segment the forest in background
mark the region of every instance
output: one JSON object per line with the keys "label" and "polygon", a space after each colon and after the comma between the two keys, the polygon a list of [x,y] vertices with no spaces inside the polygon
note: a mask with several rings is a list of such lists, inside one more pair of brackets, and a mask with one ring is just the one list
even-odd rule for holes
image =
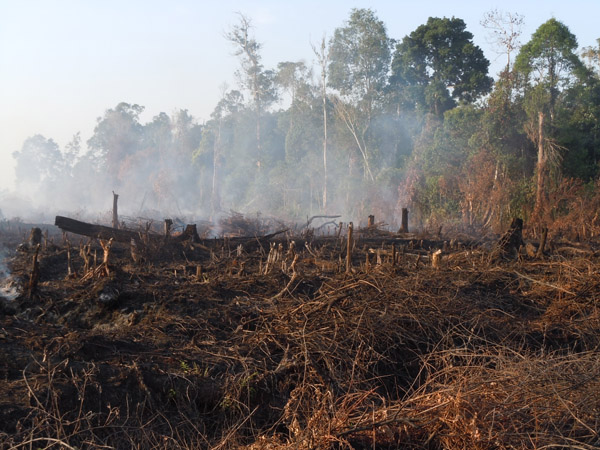
{"label": "forest in background", "polygon": [[388,36],[385,24],[371,9],[352,9],[347,20],[329,36],[311,44],[315,62],[285,61],[272,68],[264,67],[261,58],[262,44],[255,40],[251,20],[242,14],[225,35],[239,61],[235,87],[221,86],[221,98],[207,122],[200,123],[186,110],[158,114],[148,123],[140,123],[143,106],[122,102],[99,116],[93,135],[84,145],[79,133],[62,149],[49,137],[32,135],[15,154],[17,191],[32,198],[32,205],[50,205],[62,211],[97,214],[113,191],[119,193],[134,214],[171,215],[214,219],[230,210],[301,220],[318,213],[341,214],[345,220],[357,220],[370,214],[394,228],[399,224],[401,207],[410,209],[412,226],[430,228],[451,224],[499,231],[517,215],[532,224],[561,230],[574,227],[582,234],[598,225],[600,136],[600,38],[597,47],[579,49],[575,35],[555,17],[542,24],[526,43],[521,40],[522,15],[491,11],[482,20],[499,54],[505,54],[506,68],[493,79],[489,73],[489,62],[460,18],[432,18],[398,41]]}

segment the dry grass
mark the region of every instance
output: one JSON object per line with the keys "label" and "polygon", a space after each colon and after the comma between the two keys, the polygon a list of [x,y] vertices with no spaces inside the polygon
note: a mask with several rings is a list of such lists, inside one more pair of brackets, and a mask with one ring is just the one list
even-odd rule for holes
{"label": "dry grass", "polygon": [[[22,297],[0,314],[4,338],[0,340],[5,365],[1,394],[15,393],[15,411],[2,414],[0,448],[213,448],[217,449],[416,448],[438,449],[595,448],[600,444],[600,312],[598,307],[600,263],[590,248],[563,243],[539,261],[522,256],[516,261],[496,261],[483,246],[456,249],[444,255],[439,268],[431,268],[428,250],[398,246],[399,259],[392,267],[389,244],[356,243],[353,274],[344,274],[339,255],[344,254],[343,239],[314,240],[308,248],[297,243],[297,263],[292,270],[284,255],[267,275],[263,264],[268,249],[185,249],[185,260],[158,261],[135,267],[116,247],[110,279],[64,280],[67,270],[51,272],[44,261],[62,261],[62,253],[42,255],[40,292],[34,303]],[[95,299],[109,288],[120,293],[115,305],[101,305]],[[203,279],[196,279],[194,265],[203,265]],[[333,265],[324,272],[324,260]]]}

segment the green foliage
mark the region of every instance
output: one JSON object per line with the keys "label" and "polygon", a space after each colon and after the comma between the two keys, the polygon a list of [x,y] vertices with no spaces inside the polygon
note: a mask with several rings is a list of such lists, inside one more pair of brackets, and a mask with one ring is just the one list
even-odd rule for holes
{"label": "green foliage", "polygon": [[[406,206],[425,224],[429,218],[460,219],[465,223],[499,227],[516,214],[527,218],[533,209],[539,135],[554,152],[554,166],[547,168],[549,196],[564,175],[590,182],[600,175],[600,80],[597,70],[598,48],[584,49],[587,67],[576,57],[577,41],[565,25],[554,18],[541,25],[521,51],[510,71],[510,52],[517,48],[518,29],[496,35],[508,55],[507,65],[494,84],[488,74],[489,63],[461,18],[430,18],[393,47],[384,22],[370,9],[352,9],[348,18],[316,52],[322,75],[316,83],[309,65],[301,61],[283,61],[273,69],[262,66],[262,45],[254,39],[250,20],[242,15],[226,35],[239,61],[238,85],[223,92],[208,121],[200,125],[186,110],[158,114],[146,123],[139,122],[145,107],[122,102],[99,117],[85,153],[78,133],[62,152],[55,142],[37,134],[27,140],[15,154],[18,187],[34,189],[47,196],[56,195],[58,185],[68,183],[77,202],[83,204],[96,194],[124,190],[129,198],[142,199],[142,206],[178,215],[182,204],[199,217],[232,209],[246,213],[260,212],[297,220],[319,213],[343,214],[346,221],[373,214],[393,226],[398,219],[393,211]],[[536,126],[540,111],[547,117],[541,134]],[[509,25],[520,25],[518,16],[508,16]],[[505,20],[497,11],[489,20]],[[195,370],[182,362],[181,371]],[[222,406],[230,408],[227,397]],[[281,99],[280,110],[273,107]]]}
{"label": "green foliage", "polygon": [[63,158],[58,145],[51,139],[47,139],[43,136],[38,134],[27,139],[20,150],[13,153],[16,163],[15,171],[18,184],[36,184],[44,182],[46,180],[57,181],[56,178],[60,173],[63,165]]}
{"label": "green foliage", "polygon": [[356,101],[374,102],[381,94],[386,84],[391,55],[390,50],[391,41],[388,37],[384,23],[376,17],[374,12],[369,9],[353,9],[345,26],[336,29],[330,43],[330,55],[329,74],[330,86],[338,90],[344,95],[352,96]]}
{"label": "green foliage", "polygon": [[566,176],[579,178],[586,181],[595,179],[599,175],[600,147],[600,80],[594,77],[590,77],[584,82],[580,82],[567,92],[564,99],[563,106],[559,111],[556,122],[556,139],[565,150],[563,154],[562,169]]}
{"label": "green foliage", "polygon": [[472,42],[473,35],[466,30],[466,25],[463,20],[456,18],[436,18],[430,17],[425,25],[420,26],[397,45],[393,57],[391,83],[394,89],[408,91],[405,97],[408,102],[413,101],[416,106],[439,115],[454,106],[456,101],[473,102],[482,95],[490,91],[493,81],[488,75],[489,61],[485,58],[481,49]]}
{"label": "green foliage", "polygon": [[555,107],[560,91],[568,87],[574,79],[574,75],[583,75],[583,66],[575,52],[577,48],[577,39],[566,26],[556,19],[552,18],[540,26],[532,36],[531,40],[521,48],[515,62],[515,71],[523,75],[526,85],[530,88],[527,96],[535,111],[542,110],[548,108],[553,120]]}

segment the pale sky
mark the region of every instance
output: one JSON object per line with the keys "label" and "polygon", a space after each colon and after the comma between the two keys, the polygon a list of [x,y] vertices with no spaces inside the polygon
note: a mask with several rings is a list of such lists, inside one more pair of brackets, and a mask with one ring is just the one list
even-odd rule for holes
{"label": "pale sky", "polygon": [[465,21],[476,42],[492,62],[491,75],[496,75],[504,63],[492,50],[487,41],[487,31],[479,24],[484,14],[492,9],[521,14],[526,19],[521,43],[526,43],[539,25],[553,17],[565,23],[577,37],[581,47],[595,44],[599,34],[600,0],[492,1],[411,1],[393,0],[385,1],[271,0],[240,1],[228,0],[195,1],[113,0],[0,0],[0,191],[14,186],[14,164],[12,153],[20,149],[25,139],[37,133],[53,139],[63,148],[76,132],[81,132],[83,143],[91,137],[97,118],[120,102],[136,103],[145,107],[142,123],[161,112],[171,113],[177,109],[186,109],[200,122],[207,120],[218,99],[223,82],[234,88],[237,59],[232,55],[233,48],[222,36],[237,20],[236,12],[241,12],[252,19],[256,39],[263,44],[263,60],[265,68],[275,68],[278,62],[303,60],[310,65],[314,60],[310,42],[317,43],[325,33],[328,37],[348,19],[351,8],[371,8],[386,25],[389,37],[399,40],[427,21],[428,17],[459,17]]}

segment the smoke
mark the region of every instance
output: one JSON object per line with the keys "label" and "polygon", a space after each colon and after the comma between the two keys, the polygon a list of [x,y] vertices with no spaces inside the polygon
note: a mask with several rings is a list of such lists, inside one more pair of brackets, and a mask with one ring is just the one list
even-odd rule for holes
{"label": "smoke", "polygon": [[[18,193],[0,193],[0,206],[6,217],[17,217],[33,223],[52,223],[55,215],[65,215],[88,221],[111,222],[112,192],[119,194],[119,217],[126,221],[144,219],[158,222],[170,218],[189,223],[211,220],[219,231],[218,219],[229,216],[233,211],[252,217],[259,213],[264,219],[272,218],[301,224],[314,215],[340,215],[340,221],[366,225],[368,215],[374,214],[378,222],[397,230],[400,220],[399,210],[409,198],[402,188],[407,176],[415,132],[419,127],[416,120],[383,113],[374,118],[370,128],[365,156],[360,153],[352,136],[344,124],[336,120],[334,111],[329,111],[327,158],[327,177],[324,169],[322,111],[317,96],[283,110],[262,112],[259,146],[257,140],[255,112],[242,104],[240,94],[233,91],[223,97],[229,102],[226,106],[220,105],[210,121],[200,124],[184,109],[169,115],[162,113],[145,122],[140,119],[143,107],[122,102],[98,119],[93,137],[83,143],[78,133],[62,150],[52,139],[37,135],[26,140],[21,150],[15,153]],[[327,179],[327,207],[324,202],[325,179]],[[366,176],[366,162],[375,176]]]}
{"label": "smoke", "polygon": [[18,297],[19,294],[16,287],[16,281],[12,277],[8,268],[5,262],[6,258],[5,251],[0,249],[0,297],[11,301]]}

